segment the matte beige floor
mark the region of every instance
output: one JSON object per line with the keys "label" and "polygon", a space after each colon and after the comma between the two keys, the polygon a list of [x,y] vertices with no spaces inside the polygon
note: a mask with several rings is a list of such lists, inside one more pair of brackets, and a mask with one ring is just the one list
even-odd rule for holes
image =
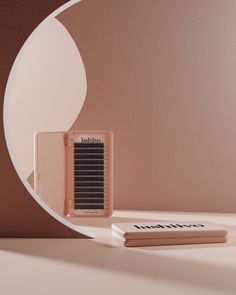
{"label": "matte beige floor", "polygon": [[[1,294],[22,294],[26,295],[31,294],[39,295],[56,294],[69,294],[73,293],[84,294],[127,294],[144,294],[148,292],[157,294],[186,294],[190,295],[199,294],[207,295],[212,294],[236,294],[236,282],[235,278],[236,268],[236,215],[230,214],[171,213],[165,212],[116,211],[113,217],[108,219],[103,218],[99,219],[74,219],[82,226],[94,230],[97,235],[96,239],[81,240],[51,239],[0,239],[0,260]],[[110,224],[114,222],[125,222],[134,220],[161,220],[182,221],[199,220],[212,221],[225,226],[229,231],[228,243],[222,244],[194,245],[133,248],[124,248],[111,238]]]}

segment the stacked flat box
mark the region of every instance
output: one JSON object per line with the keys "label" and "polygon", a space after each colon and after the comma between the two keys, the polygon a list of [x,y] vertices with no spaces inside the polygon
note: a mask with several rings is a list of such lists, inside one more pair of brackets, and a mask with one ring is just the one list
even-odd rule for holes
{"label": "stacked flat box", "polygon": [[76,142],[74,145],[74,205],[74,209],[104,209],[104,172],[106,163],[105,162],[105,154],[104,143],[89,143]]}
{"label": "stacked flat box", "polygon": [[227,241],[226,237],[227,235],[227,230],[220,226],[210,222],[201,222],[197,221],[197,222],[192,221],[188,222],[154,222],[120,223],[112,224],[112,234],[116,239],[127,247],[144,246],[178,245],[189,244],[219,243],[223,243]]}

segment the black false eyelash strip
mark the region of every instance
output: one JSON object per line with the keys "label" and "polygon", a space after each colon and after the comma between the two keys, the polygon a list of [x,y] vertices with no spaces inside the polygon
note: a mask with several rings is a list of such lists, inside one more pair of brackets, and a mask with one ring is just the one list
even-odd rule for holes
{"label": "black false eyelash strip", "polygon": [[74,143],[74,209],[104,209],[104,143]]}

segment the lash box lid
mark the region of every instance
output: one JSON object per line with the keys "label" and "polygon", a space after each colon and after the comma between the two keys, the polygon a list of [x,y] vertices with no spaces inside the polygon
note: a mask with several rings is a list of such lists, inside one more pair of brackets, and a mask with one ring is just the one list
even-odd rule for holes
{"label": "lash box lid", "polygon": [[35,139],[34,178],[34,189],[39,196],[46,202],[48,206],[54,209],[57,213],[63,214],[64,205],[65,199],[65,191],[66,187],[65,178],[65,149],[64,138],[66,133],[62,132],[40,132],[35,134]]}

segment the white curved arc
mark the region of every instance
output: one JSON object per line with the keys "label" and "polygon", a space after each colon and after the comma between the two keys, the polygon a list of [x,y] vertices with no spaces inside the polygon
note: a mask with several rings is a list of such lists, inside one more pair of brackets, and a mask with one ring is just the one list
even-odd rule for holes
{"label": "white curved arc", "polygon": [[47,212],[54,218],[69,228],[77,232],[85,235],[91,237],[96,236],[92,233],[87,231],[80,227],[73,224],[66,220],[49,207],[34,191],[24,176],[22,170],[18,164],[17,166],[17,160],[15,156],[11,138],[9,130],[9,121],[7,116],[9,109],[9,103],[11,91],[11,87],[13,83],[15,76],[16,69],[25,51],[29,45],[32,40],[37,36],[37,32],[53,18],[55,18],[58,14],[74,4],[80,2],[80,0],[70,1],[57,9],[46,18],[32,33],[26,41],[22,47],[15,60],[13,65],[8,79],[4,98],[3,113],[4,135],[5,133],[6,142],[10,157],[14,167],[19,177],[26,188],[31,195],[42,208]]}
{"label": "white curved arc", "polygon": [[31,174],[34,169],[34,152],[33,137],[36,132],[45,131],[49,132],[62,131],[67,131],[75,121],[83,105],[87,91],[87,85],[85,69],[80,53],[73,39],[62,23],[55,18],[51,18],[49,22],[38,31],[37,38],[31,40],[20,61],[15,71],[15,78],[11,88],[11,95],[8,112],[9,130],[16,158],[26,178]]}

